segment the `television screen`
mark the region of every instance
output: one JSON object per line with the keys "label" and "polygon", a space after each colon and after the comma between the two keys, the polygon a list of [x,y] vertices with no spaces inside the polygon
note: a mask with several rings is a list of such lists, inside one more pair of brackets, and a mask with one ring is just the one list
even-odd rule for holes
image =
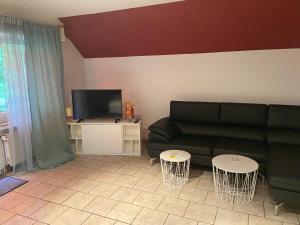
{"label": "television screen", "polygon": [[73,117],[73,118],[77,120],[93,118],[101,118],[105,117],[120,118],[122,117],[122,99],[121,90],[72,90]]}

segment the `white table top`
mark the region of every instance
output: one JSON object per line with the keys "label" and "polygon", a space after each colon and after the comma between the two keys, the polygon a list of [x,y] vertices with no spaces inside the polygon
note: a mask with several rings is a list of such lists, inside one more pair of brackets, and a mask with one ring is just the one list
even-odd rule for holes
{"label": "white table top", "polygon": [[218,168],[225,171],[235,173],[247,173],[252,172],[258,169],[258,163],[252,159],[251,159],[247,157],[238,155],[230,154],[224,154],[214,157],[212,160],[213,165]]}
{"label": "white table top", "polygon": [[160,154],[160,158],[166,161],[175,162],[181,162],[189,160],[191,157],[191,155],[187,152],[180,150],[167,150],[169,151],[165,151]]}

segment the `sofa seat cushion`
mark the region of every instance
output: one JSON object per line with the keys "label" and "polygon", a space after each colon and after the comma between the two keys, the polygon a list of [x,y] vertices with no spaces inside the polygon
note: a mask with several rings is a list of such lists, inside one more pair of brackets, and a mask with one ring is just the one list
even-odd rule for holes
{"label": "sofa seat cushion", "polygon": [[262,162],[266,162],[267,154],[267,152],[265,144],[260,142],[249,141],[237,139],[217,139],[215,145],[213,149],[213,156],[215,156],[223,154],[235,154],[245,156],[253,159],[260,163]]}
{"label": "sofa seat cushion", "polygon": [[270,144],[269,147],[269,153],[267,166],[269,182],[270,186],[281,189],[292,191],[300,192],[300,146],[289,145],[277,144]]}
{"label": "sofa seat cushion", "polygon": [[208,137],[190,136],[180,136],[167,143],[157,142],[151,142],[147,144],[150,149],[154,149],[162,151],[174,149],[183,150],[188,152],[191,154],[196,155],[211,156],[212,148],[214,143],[214,139]]}

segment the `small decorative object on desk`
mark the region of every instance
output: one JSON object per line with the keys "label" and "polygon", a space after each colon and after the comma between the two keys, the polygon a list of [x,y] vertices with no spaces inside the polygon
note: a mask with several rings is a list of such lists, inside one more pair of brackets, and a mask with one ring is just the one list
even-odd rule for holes
{"label": "small decorative object on desk", "polygon": [[256,183],[258,170],[258,163],[252,159],[244,156],[229,154],[226,154],[217,156],[212,159],[214,184],[216,196],[220,199],[230,201],[236,204],[246,204],[252,201],[255,190]]}
{"label": "small decorative object on desk", "polygon": [[188,182],[189,172],[190,163],[191,155],[187,152],[179,150],[167,150],[169,151],[165,151],[160,154],[160,158],[162,171],[163,182],[168,184],[171,185],[177,186],[181,186]]}
{"label": "small decorative object on desk", "polygon": [[126,119],[133,119],[134,117],[134,108],[132,103],[131,102],[127,102],[129,103],[126,103],[125,108],[126,115]]}
{"label": "small decorative object on desk", "polygon": [[70,122],[71,122],[73,118],[71,117],[73,117],[72,108],[68,107],[67,106],[66,111],[67,121]]}

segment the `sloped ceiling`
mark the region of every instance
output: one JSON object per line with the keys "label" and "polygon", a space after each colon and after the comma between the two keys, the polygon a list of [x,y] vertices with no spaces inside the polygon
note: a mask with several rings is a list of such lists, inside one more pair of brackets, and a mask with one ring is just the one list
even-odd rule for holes
{"label": "sloped ceiling", "polygon": [[227,51],[256,50],[265,49],[300,48],[300,0],[228,0],[224,1],[216,0],[187,0],[179,2],[102,13],[78,16],[60,18],[65,28],[66,35],[74,44],[85,58],[153,55],[199,53]]}

